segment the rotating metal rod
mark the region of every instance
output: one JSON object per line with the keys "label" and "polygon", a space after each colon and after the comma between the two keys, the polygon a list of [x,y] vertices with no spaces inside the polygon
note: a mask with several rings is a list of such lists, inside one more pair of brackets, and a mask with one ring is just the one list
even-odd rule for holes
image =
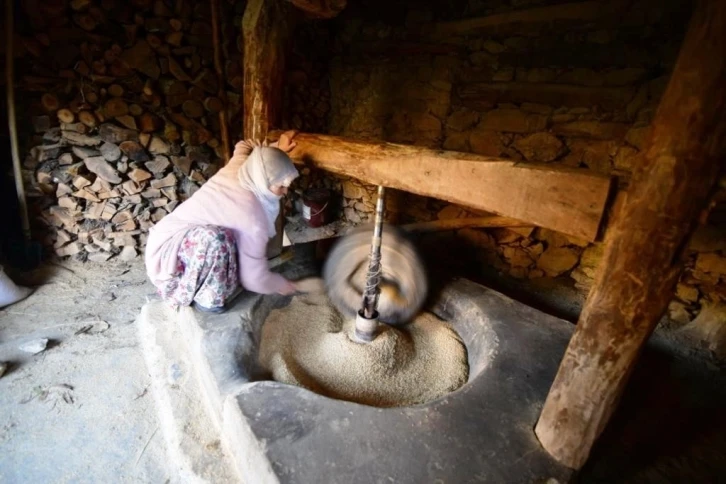
{"label": "rotating metal rod", "polygon": [[379,185],[374,228],[365,287],[363,295],[362,307],[356,319],[355,334],[356,338],[363,342],[370,342],[375,338],[378,321],[378,314],[377,309],[380,292],[379,288],[381,271],[381,250],[382,240],[383,218],[385,199],[385,188]]}

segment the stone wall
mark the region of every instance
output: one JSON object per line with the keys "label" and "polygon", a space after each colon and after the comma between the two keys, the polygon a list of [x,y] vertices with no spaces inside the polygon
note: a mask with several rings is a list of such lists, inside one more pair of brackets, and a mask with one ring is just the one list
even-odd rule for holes
{"label": "stone wall", "polygon": [[214,68],[209,3],[197,3],[186,0],[84,0],[28,2],[19,14],[17,56],[17,96],[28,190],[34,201],[34,219],[48,234],[47,241],[59,256],[74,256],[82,260],[103,261],[115,256],[132,260],[143,247],[148,229],[192,193],[221,166],[218,112],[226,108],[218,97],[219,82],[224,82],[229,100],[230,133],[241,133],[240,96],[242,81],[239,29],[244,2],[222,2],[223,38],[225,80],[219,80]]}
{"label": "stone wall", "polygon": [[[366,139],[376,139],[508,158],[519,161],[559,164],[615,176],[619,185],[625,187],[649,132],[649,126],[672,69],[690,12],[688,2],[632,1],[626,9],[610,16],[594,17],[585,10],[582,18],[553,19],[533,9],[527,22],[511,23],[498,14],[557,5],[562,2],[542,1],[454,2],[447,7],[431,2],[395,2],[395,9],[368,5],[365,13],[351,6],[335,23],[330,79],[331,97],[329,133]],[[560,278],[586,293],[592,282],[602,249],[601,244],[591,244],[545,229],[464,229],[456,235],[481,249],[478,263],[517,279]],[[715,198],[709,225],[698,237],[709,242],[693,243],[694,253],[671,306],[670,315],[677,326],[689,322],[704,305],[723,303],[726,286],[725,254],[722,243],[724,189]],[[480,215],[470,210],[416,195],[397,193],[388,202],[398,223]],[[365,221],[373,210],[373,188],[348,179],[342,182],[346,218],[352,222]],[[487,18],[485,30],[444,23],[477,16]]]}

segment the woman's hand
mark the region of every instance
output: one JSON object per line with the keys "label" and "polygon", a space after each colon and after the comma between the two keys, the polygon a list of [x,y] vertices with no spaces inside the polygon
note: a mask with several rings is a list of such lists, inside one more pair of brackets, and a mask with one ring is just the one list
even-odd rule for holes
{"label": "woman's hand", "polygon": [[278,148],[286,153],[290,153],[298,144],[293,140],[296,135],[298,131],[292,130],[282,133],[278,142]]}
{"label": "woman's hand", "polygon": [[279,291],[279,294],[284,295],[284,296],[291,295],[297,292],[298,292],[297,287],[294,282],[288,280],[286,286],[282,287],[284,288]]}
{"label": "woman's hand", "polygon": [[240,156],[246,158],[252,152],[255,147],[267,146],[267,144],[256,140],[248,139],[238,142],[235,146],[235,148],[233,156],[237,157]]}

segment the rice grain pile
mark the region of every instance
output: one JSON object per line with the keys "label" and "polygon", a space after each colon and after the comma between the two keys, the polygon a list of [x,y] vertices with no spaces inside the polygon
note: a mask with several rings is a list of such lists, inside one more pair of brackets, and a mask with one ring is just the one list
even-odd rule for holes
{"label": "rice grain pile", "polygon": [[329,397],[380,407],[390,407],[420,404],[440,397],[456,389],[465,383],[468,377],[467,355],[465,346],[450,326],[430,313],[423,313],[407,325],[397,328],[381,325],[383,330],[372,343],[364,344],[353,342],[350,338],[354,328],[354,320],[345,320],[331,304],[326,295],[320,292],[294,297],[287,307],[272,311],[263,326],[260,350],[260,362],[276,381],[300,386]]}

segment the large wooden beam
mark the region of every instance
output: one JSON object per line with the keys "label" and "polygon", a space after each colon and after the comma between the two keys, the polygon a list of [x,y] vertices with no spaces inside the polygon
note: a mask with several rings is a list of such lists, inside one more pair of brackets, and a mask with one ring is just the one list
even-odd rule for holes
{"label": "large wooden beam", "polygon": [[284,76],[285,53],[293,19],[289,11],[289,5],[281,0],[252,0],[247,3],[242,23],[244,46],[243,123],[244,139],[263,140],[273,126],[279,126],[283,96],[282,91],[282,83]]}
{"label": "large wooden beam", "polygon": [[682,268],[682,259],[700,212],[705,206],[726,158],[726,37],[726,4],[721,0],[703,0],[697,6],[670,81],[654,119],[652,134],[633,179],[626,198],[608,232],[601,266],[534,431],[544,448],[560,462],[572,468],[580,468],[585,462],[596,439],[605,427],[614,410],[641,348],[666,310]]}
{"label": "large wooden beam", "polygon": [[565,233],[591,241],[596,239],[611,184],[610,178],[592,174],[586,170],[561,168],[549,165],[523,164],[504,159],[390,143],[353,140],[334,136],[301,133],[296,136],[297,148],[290,154],[293,159],[327,171],[356,178],[375,185],[382,185],[471,207]]}
{"label": "large wooden beam", "polygon": [[347,0],[286,0],[313,18],[322,19],[329,19],[338,15],[346,6]]}

